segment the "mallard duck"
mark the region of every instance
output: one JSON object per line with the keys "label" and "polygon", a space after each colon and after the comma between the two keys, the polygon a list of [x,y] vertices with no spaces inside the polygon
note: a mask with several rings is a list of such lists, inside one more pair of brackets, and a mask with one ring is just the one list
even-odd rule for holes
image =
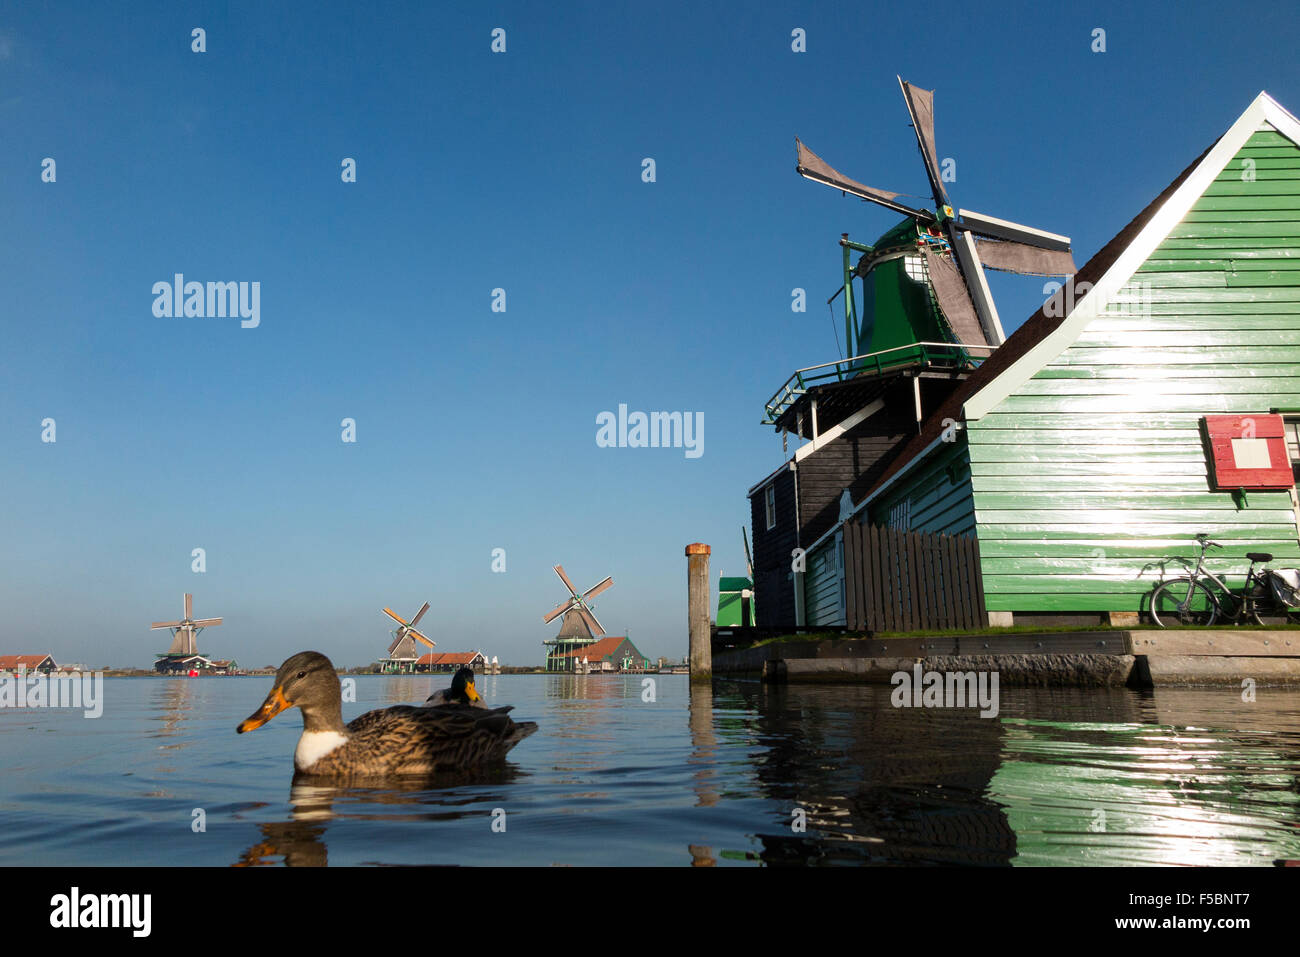
{"label": "mallard duck", "polygon": [[475,676],[472,669],[466,666],[460,668],[454,675],[451,687],[447,689],[441,689],[428,697],[425,703],[425,707],[435,707],[461,705],[482,709],[488,709],[488,705],[476,691],[474,683]]}
{"label": "mallard duck", "polygon": [[340,778],[419,774],[463,769],[502,759],[520,741],[537,730],[536,722],[515,723],[507,716],[512,707],[485,709],[450,706],[436,708],[399,706],[367,712],[345,726],[341,716],[341,683],[329,658],[311,650],[291,656],[278,670],[273,687],[259,709],[237,727],[239,733],[254,730],[292,706],[303,712],[303,731],[294,754],[295,769],[305,775]]}

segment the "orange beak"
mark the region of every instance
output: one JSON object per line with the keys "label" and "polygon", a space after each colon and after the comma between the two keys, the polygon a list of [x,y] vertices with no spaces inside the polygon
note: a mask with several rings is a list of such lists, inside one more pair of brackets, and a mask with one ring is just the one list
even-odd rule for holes
{"label": "orange beak", "polygon": [[237,733],[243,733],[260,727],[282,711],[292,707],[292,703],[285,698],[281,687],[277,685],[267,697],[262,705],[253,715],[241,722],[237,729]]}

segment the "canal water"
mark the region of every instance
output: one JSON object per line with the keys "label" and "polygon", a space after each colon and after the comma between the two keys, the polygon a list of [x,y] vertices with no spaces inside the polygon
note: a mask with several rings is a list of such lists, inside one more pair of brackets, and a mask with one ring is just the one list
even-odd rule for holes
{"label": "canal water", "polygon": [[[1237,689],[1133,691],[1002,689],[999,715],[982,719],[976,709],[894,708],[888,686],[767,686],[720,681],[711,689],[691,689],[685,676],[483,676],[478,685],[490,704],[515,704],[514,718],[539,722],[540,730],[515,749],[507,766],[460,779],[372,788],[294,786],[291,756],[302,724],[293,710],[253,733],[236,736],[235,725],[260,705],[270,678],[106,679],[102,717],[88,720],[75,710],[0,708],[0,864],[7,865],[796,865],[943,864],[1004,865],[1263,865],[1300,857],[1300,694],[1261,688],[1251,703]],[[357,677],[356,702],[343,705],[346,720],[374,707],[422,701],[433,685],[429,677]]]}

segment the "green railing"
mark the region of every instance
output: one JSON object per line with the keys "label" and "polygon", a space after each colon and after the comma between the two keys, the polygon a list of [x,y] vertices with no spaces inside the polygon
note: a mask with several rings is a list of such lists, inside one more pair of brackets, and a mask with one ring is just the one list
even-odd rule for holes
{"label": "green railing", "polygon": [[861,375],[878,375],[886,371],[914,365],[924,365],[942,368],[958,369],[976,366],[993,351],[991,346],[956,343],[919,342],[797,370],[766,403],[764,424],[772,424],[812,386],[831,381],[846,381]]}

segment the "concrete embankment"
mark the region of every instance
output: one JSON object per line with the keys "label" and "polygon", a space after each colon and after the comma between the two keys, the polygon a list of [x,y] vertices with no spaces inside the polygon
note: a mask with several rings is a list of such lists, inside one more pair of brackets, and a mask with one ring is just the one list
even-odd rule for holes
{"label": "concrete embankment", "polygon": [[1300,631],[1213,630],[1105,631],[994,636],[977,634],[916,638],[871,638],[813,641],[777,641],[745,649],[713,652],[714,674],[779,682],[890,682],[894,673],[910,671],[919,661],[925,671],[997,672],[1004,686],[1144,687],[1186,685],[1238,685],[1248,677],[1260,685],[1300,685]]}

